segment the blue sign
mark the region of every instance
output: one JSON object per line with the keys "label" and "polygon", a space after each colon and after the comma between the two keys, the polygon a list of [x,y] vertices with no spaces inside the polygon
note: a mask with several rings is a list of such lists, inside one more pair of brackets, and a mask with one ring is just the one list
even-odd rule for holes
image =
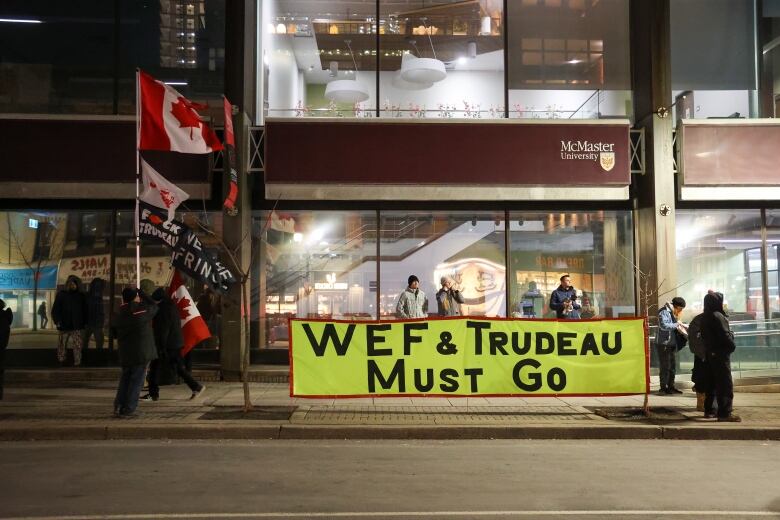
{"label": "blue sign", "polygon": [[[0,268],[0,290],[34,290],[34,278],[35,270],[26,268],[16,268],[6,269]],[[56,288],[57,270],[57,266],[42,266],[38,272],[38,290],[44,290]]]}

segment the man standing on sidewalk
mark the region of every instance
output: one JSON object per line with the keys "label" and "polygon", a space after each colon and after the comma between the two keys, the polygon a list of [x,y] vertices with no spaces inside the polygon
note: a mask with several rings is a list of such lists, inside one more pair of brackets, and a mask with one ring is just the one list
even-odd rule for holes
{"label": "man standing on sidewalk", "polygon": [[679,335],[685,330],[679,319],[679,317],[686,305],[685,300],[679,296],[664,304],[658,314],[658,330],[656,336],[656,348],[659,360],[659,373],[660,387],[659,394],[667,395],[674,394],[682,394],[680,390],[675,387],[676,363],[676,355],[680,339]]}
{"label": "man standing on sidewalk", "polygon": [[[197,382],[186,369],[181,354],[181,349],[184,343],[178,309],[162,288],[158,288],[152,295],[152,300],[158,305],[158,312],[153,321],[154,339],[157,351],[161,357],[163,356],[178,375],[188,386],[192,393],[190,399],[196,398],[205,390],[205,386]],[[140,399],[147,401],[157,401],[159,397],[159,369],[163,364],[161,359],[156,359],[150,363],[149,380],[149,393]]]}
{"label": "man standing on sidewalk", "polygon": [[122,374],[120,379],[114,404],[114,417],[127,418],[135,417],[139,398],[147,366],[149,362],[157,358],[152,327],[152,320],[158,310],[156,305],[147,296],[137,289],[126,288],[122,292],[123,303],[114,320],[115,335],[118,341],[120,362],[122,367]]}
{"label": "man standing on sidewalk", "polygon": [[64,363],[66,359],[68,343],[70,343],[74,356],[74,366],[79,366],[81,362],[83,331],[86,325],[87,317],[87,302],[85,294],[81,290],[81,279],[71,274],[66,280],[65,289],[58,292],[51,310],[52,318],[59,332],[57,356],[60,363]]}

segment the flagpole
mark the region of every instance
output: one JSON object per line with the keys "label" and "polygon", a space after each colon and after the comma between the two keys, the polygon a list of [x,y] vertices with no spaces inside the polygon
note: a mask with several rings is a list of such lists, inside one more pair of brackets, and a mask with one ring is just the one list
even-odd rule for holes
{"label": "flagpole", "polygon": [[136,187],[135,210],[135,234],[136,256],[136,288],[140,288],[141,273],[140,272],[140,229],[139,212],[140,182],[140,121],[141,109],[140,102],[141,98],[140,93],[140,70],[136,68]]}

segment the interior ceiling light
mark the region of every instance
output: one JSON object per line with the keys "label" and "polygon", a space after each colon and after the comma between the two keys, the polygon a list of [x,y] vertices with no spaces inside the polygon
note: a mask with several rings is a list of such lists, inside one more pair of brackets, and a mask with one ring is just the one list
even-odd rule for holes
{"label": "interior ceiling light", "polygon": [[[402,57],[401,74],[401,78],[406,81],[416,83],[433,83],[438,82],[446,78],[446,73],[445,64],[436,58],[435,49],[433,45],[430,32],[425,24],[425,19],[422,19],[424,25],[427,33],[433,56],[433,58],[426,58],[416,57],[410,54],[406,54]],[[414,46],[414,41],[409,42]]]}
{"label": "interior ceiling light", "polygon": [[[324,95],[326,99],[334,102],[349,103],[356,103],[366,101],[369,97],[369,92],[367,87],[355,79],[333,80],[327,84]],[[357,65],[351,47],[351,40],[345,40],[354,64],[356,75]],[[333,70],[332,64],[336,62],[331,62],[331,70]]]}

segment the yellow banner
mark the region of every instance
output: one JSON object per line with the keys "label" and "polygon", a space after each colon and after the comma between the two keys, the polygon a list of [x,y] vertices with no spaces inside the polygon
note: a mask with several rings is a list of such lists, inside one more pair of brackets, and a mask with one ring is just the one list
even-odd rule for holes
{"label": "yellow banner", "polygon": [[645,346],[646,328],[642,318],[574,321],[453,318],[445,319],[381,322],[356,322],[291,319],[291,395],[303,397],[343,397],[389,395],[464,396],[579,395],[621,395],[646,393],[648,386],[648,366]]}

